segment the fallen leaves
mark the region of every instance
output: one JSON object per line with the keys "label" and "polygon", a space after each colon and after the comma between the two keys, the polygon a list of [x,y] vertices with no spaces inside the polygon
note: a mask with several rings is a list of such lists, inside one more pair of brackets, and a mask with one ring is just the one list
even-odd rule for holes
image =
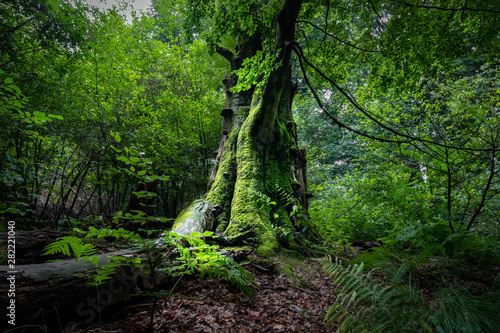
{"label": "fallen leaves", "polygon": [[[307,282],[315,288],[308,290],[294,286],[287,276],[281,274],[277,271],[271,275],[249,265],[248,269],[254,276],[261,287],[253,298],[243,294],[224,281],[209,281],[191,277],[179,283],[172,298],[160,301],[155,315],[154,332],[233,332],[238,333],[253,332],[333,332],[334,328],[326,325],[322,320],[322,316],[333,302],[332,283],[328,277],[320,273],[319,265],[315,262],[308,261],[309,269],[317,273]],[[124,318],[116,318],[102,325],[96,325],[80,332],[105,332],[111,330],[120,330],[124,332],[146,332],[149,319],[149,310],[145,308],[140,311],[136,308],[137,313]]]}

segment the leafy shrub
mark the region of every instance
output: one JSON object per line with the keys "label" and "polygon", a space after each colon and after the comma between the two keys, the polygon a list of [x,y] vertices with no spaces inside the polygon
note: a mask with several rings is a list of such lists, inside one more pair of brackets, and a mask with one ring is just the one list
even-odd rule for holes
{"label": "leafy shrub", "polygon": [[400,228],[424,221],[431,221],[435,212],[430,204],[430,197],[428,188],[424,185],[416,185],[410,181],[410,177],[405,167],[401,166],[393,166],[386,163],[382,163],[371,169],[356,170],[330,181],[324,182],[320,185],[313,185],[309,186],[316,196],[311,202],[310,209],[311,216],[327,239],[334,241],[344,239],[348,241],[362,240],[367,241],[373,241],[385,236],[386,231],[396,228]]}
{"label": "leafy shrub", "polygon": [[440,289],[428,304],[424,299],[421,293],[415,290],[411,285],[405,286],[400,285],[402,274],[407,271],[408,265],[400,265],[390,284],[374,277],[375,269],[363,274],[363,263],[343,267],[338,259],[334,262],[328,257],[322,261],[323,270],[333,277],[338,295],[334,303],[330,308],[325,317],[325,321],[330,323],[337,322],[340,330],[348,332],[417,332],[421,331],[436,332],[497,332],[500,324],[500,292],[496,291],[474,297],[467,289],[458,290],[450,287]]}
{"label": "leafy shrub", "polygon": [[[111,237],[120,238],[134,244],[136,248],[146,251],[148,255],[144,260],[135,257],[128,259],[114,256],[111,263],[100,268],[92,278],[93,283],[99,280],[98,284],[111,277],[116,267],[121,264],[133,265],[144,268],[151,275],[155,274],[154,270],[163,272],[180,277],[198,272],[202,277],[206,276],[211,279],[225,278],[241,291],[253,295],[253,288],[258,286],[252,275],[240,265],[231,259],[217,252],[217,246],[209,245],[204,242],[203,237],[211,235],[211,231],[203,234],[195,233],[188,237],[178,235],[174,233],[164,236],[161,241],[144,239],[135,233],[121,228],[119,230],[105,229],[97,230],[91,226],[85,238],[98,237],[96,238]],[[62,253],[69,256],[73,253],[76,261],[81,260],[93,262],[98,268],[97,248],[91,244],[85,244],[81,238],[70,236],[65,236],[45,248],[45,254]],[[164,258],[163,254],[168,252],[175,248],[179,256],[174,265],[162,266]],[[187,241],[187,245],[181,241],[184,237]],[[155,263],[151,267],[151,262]]]}
{"label": "leafy shrub", "polygon": [[388,232],[388,236],[381,239],[384,243],[386,249],[390,249],[393,252],[399,252],[405,249],[419,253],[420,256],[428,256],[432,257],[437,256],[452,257],[464,261],[476,262],[483,270],[488,270],[495,265],[500,264],[500,242],[492,239],[485,239],[472,232],[459,232],[451,233],[447,223],[434,223],[411,226],[398,230],[393,230]]}

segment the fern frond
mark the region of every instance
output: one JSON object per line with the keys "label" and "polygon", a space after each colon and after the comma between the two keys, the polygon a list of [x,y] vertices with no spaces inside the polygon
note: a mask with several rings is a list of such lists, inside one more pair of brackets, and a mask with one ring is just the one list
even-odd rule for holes
{"label": "fern frond", "polygon": [[45,252],[41,255],[49,255],[58,253],[62,253],[68,256],[71,256],[71,250],[75,256],[75,260],[78,261],[81,257],[88,256],[92,256],[97,254],[97,248],[91,244],[84,244],[81,238],[71,236],[64,236],[55,242],[46,246],[44,249]]}
{"label": "fern frond", "polygon": [[50,255],[58,253],[62,253],[68,256],[72,255],[71,254],[69,246],[69,244],[73,243],[74,244],[79,244],[81,245],[83,243],[81,239],[76,237],[70,236],[65,236],[53,243],[46,246],[44,249],[45,252],[41,255]]}
{"label": "fern frond", "polygon": [[399,332],[406,327],[399,322],[403,319],[411,322],[411,326],[420,326],[427,330],[428,326],[421,320],[417,320],[405,314],[413,312],[419,313],[419,309],[408,307],[406,289],[383,284],[373,279],[373,270],[363,275],[363,263],[350,266],[343,266],[337,258],[334,262],[330,256],[321,261],[324,271],[333,277],[338,295],[326,315],[324,320],[330,323],[337,322],[340,331],[351,332]]}
{"label": "fern frond", "polygon": [[68,245],[70,245],[76,257],[79,258],[83,256],[93,256],[97,254],[98,250],[94,245],[90,244],[76,244],[72,243]]}
{"label": "fern frond", "polygon": [[93,286],[97,286],[112,278],[113,274],[115,273],[117,268],[121,265],[119,261],[113,261],[111,262],[106,264],[99,268],[92,276],[87,283],[88,284]]}
{"label": "fern frond", "polygon": [[241,291],[251,296],[254,296],[254,288],[258,288],[260,287],[250,272],[233,260],[223,255],[216,252],[210,252],[206,262],[203,264],[198,264],[197,268],[200,272],[201,277],[208,275],[208,279],[215,279],[224,278],[228,280],[231,284],[235,286]]}

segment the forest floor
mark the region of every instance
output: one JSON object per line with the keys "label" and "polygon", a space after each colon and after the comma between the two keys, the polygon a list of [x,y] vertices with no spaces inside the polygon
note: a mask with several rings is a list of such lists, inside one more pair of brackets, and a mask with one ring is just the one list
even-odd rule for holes
{"label": "forest floor", "polygon": [[[264,262],[254,254],[251,254],[252,262],[244,267],[254,276],[260,287],[253,297],[245,295],[230,284],[220,280],[207,280],[194,276],[190,276],[180,281],[170,298],[160,300],[155,315],[154,332],[334,332],[336,327],[327,324],[321,319],[334,300],[332,280],[321,271],[319,261],[312,259],[300,260],[282,256]],[[136,302],[136,303],[106,316],[102,323],[83,328],[76,332],[145,332],[150,320],[151,302]]]}
{"label": "forest floor", "polygon": [[[154,332],[336,332],[336,324],[328,325],[322,319],[336,298],[332,278],[322,271],[320,261],[315,258],[294,258],[282,254],[270,259],[263,259],[257,256],[254,250],[247,250],[243,254],[251,260],[242,264],[253,276],[261,288],[255,290],[255,296],[251,297],[241,292],[225,280],[209,280],[196,275],[185,275],[171,291],[170,297],[158,300],[154,320]],[[429,258],[426,262],[413,271],[411,277],[430,306],[432,305],[435,291],[439,284],[445,282],[460,289],[467,289],[477,295],[490,290],[494,284],[499,282],[500,274],[500,267],[496,266],[485,272],[471,264],[470,274],[457,274],[469,266],[464,266],[464,262],[441,258]],[[124,306],[103,312],[101,317],[102,321],[79,327],[74,332],[147,332],[153,302],[151,298],[136,298]],[[38,231],[19,233],[18,250],[24,254],[18,258],[21,264],[27,264],[46,261],[47,257],[40,255],[44,246],[65,233]],[[347,261],[366,251],[359,259],[367,256],[372,249],[381,245],[374,242],[354,242],[340,253]],[[101,247],[105,252],[115,250],[113,242]],[[411,274],[407,272],[403,277],[407,279]]]}

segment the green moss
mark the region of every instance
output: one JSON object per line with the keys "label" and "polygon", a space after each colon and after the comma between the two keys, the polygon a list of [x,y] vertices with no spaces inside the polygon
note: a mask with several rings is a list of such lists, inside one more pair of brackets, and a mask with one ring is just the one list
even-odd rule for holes
{"label": "green moss", "polygon": [[[254,93],[248,114],[239,128],[235,126],[230,132],[214,183],[206,199],[224,207],[224,212],[220,219],[219,231],[223,231],[228,236],[234,236],[250,228],[256,230],[259,246],[257,252],[260,256],[271,257],[281,250],[274,231],[272,225],[276,225],[288,229],[293,228],[286,206],[287,202],[280,201],[278,188],[292,194],[294,178],[292,167],[293,161],[291,150],[297,150],[294,136],[296,132],[290,107],[290,87],[286,85],[282,93],[281,84],[271,82],[269,86],[264,88],[266,98]],[[258,198],[255,193],[265,193],[276,205],[267,204]]]}
{"label": "green moss", "polygon": [[271,226],[265,225],[262,231],[262,228],[258,237],[258,241],[260,245],[257,249],[257,254],[262,257],[267,258],[271,257],[277,254],[281,250],[278,241],[275,236],[274,232]]}
{"label": "green moss", "polygon": [[196,200],[186,208],[179,214],[174,222],[172,229],[173,231],[179,228],[185,220],[186,220],[193,217],[194,215],[191,211],[191,207],[199,200]]}
{"label": "green moss", "polygon": [[231,214],[231,206],[236,178],[236,171],[237,167],[236,162],[236,150],[239,127],[235,126],[232,130],[225,145],[224,152],[223,152],[216,177],[210,191],[207,196],[206,200],[223,207],[224,209],[222,213],[219,217],[218,231],[224,231],[229,222]]}
{"label": "green moss", "polygon": [[236,252],[250,250],[253,248],[251,245],[246,245],[244,246],[236,246],[226,247],[225,249],[227,250]]}
{"label": "green moss", "polygon": [[269,258],[274,256],[277,254],[277,250],[274,249],[267,246],[262,245],[257,248],[257,255],[264,258]]}
{"label": "green moss", "polygon": [[265,193],[265,169],[263,155],[264,147],[261,141],[254,136],[253,132],[261,112],[261,103],[254,103],[251,109],[248,117],[242,125],[238,138],[236,156],[236,161],[238,168],[238,173],[235,185],[234,193],[231,205],[231,221],[225,232],[226,235],[230,236],[239,234],[242,229],[247,229],[251,228],[257,231],[257,240],[260,245],[257,251],[259,255],[267,257],[279,250],[279,245],[273,233],[270,220],[271,208],[258,202],[258,198],[255,197],[255,193]]}

